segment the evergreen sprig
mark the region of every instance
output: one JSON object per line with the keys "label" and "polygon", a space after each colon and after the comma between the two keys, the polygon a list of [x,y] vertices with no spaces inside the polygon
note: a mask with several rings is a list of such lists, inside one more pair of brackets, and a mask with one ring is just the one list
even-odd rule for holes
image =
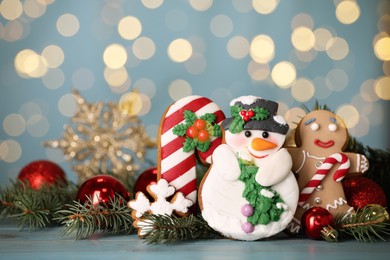
{"label": "evergreen sprig", "polygon": [[62,186],[60,185],[46,185],[38,189],[34,189],[27,183],[18,181],[0,191],[0,216],[3,218],[11,218],[15,220],[18,226],[22,229],[28,226],[30,230],[43,228],[57,224],[54,220],[57,216],[58,211],[63,208],[64,204],[70,201],[74,196],[76,191],[73,185]]}
{"label": "evergreen sprig", "polygon": [[360,242],[364,242],[387,241],[390,239],[390,225],[389,216],[385,208],[378,205],[368,205],[360,209],[358,209],[355,214],[348,215],[348,213],[338,215],[334,221],[334,227],[337,231],[340,237],[349,238],[353,238]]}
{"label": "evergreen sprig", "polygon": [[180,241],[192,240],[197,239],[208,239],[223,238],[220,234],[212,229],[202,217],[197,217],[193,215],[188,216],[183,218],[174,216],[162,215],[145,215],[142,217],[143,221],[143,231],[145,231],[145,239],[146,243],[151,244],[171,244],[176,243]]}
{"label": "evergreen sprig", "polygon": [[76,239],[84,239],[92,237],[94,233],[99,231],[104,232],[109,232],[114,235],[119,234],[131,234],[134,230],[132,225],[133,221],[131,217],[131,211],[126,204],[124,199],[118,195],[117,195],[106,204],[104,203],[93,205],[92,199],[90,198],[83,204],[74,200],[72,204],[67,204],[65,209],[59,210],[56,214],[61,215],[55,219],[63,225],[62,229],[59,233],[63,236],[74,234]]}

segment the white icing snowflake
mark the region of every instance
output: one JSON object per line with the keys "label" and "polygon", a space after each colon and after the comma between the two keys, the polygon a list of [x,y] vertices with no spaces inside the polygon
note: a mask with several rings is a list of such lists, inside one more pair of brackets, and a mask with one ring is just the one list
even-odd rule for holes
{"label": "white icing snowflake", "polygon": [[129,202],[128,206],[134,210],[136,218],[140,218],[146,213],[151,213],[157,215],[172,215],[173,211],[180,213],[187,213],[189,207],[193,205],[193,202],[190,200],[185,198],[181,192],[177,192],[170,202],[166,199],[175,193],[175,188],[169,185],[165,179],[160,179],[158,183],[150,186],[151,195],[156,199],[152,204],[149,200],[142,192],[137,193],[136,199]]}

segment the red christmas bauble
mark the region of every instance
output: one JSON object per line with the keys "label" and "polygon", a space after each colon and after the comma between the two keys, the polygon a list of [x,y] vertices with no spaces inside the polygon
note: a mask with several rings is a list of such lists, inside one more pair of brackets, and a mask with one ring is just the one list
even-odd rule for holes
{"label": "red christmas bauble", "polygon": [[320,239],[321,237],[321,230],[325,227],[329,225],[333,225],[333,217],[331,213],[327,210],[325,208],[317,207],[313,207],[304,212],[304,213],[301,220],[302,229],[309,238],[314,239]]}
{"label": "red christmas bauble", "polygon": [[130,194],[122,183],[116,178],[112,176],[108,175],[96,175],[86,180],[80,187],[76,196],[76,198],[79,202],[83,204],[88,201],[89,197],[92,201],[93,206],[97,206],[98,204],[102,205],[104,204],[108,205],[112,199],[114,199],[115,195],[118,194],[124,198],[124,203],[130,200]]}
{"label": "red christmas bauble", "polygon": [[153,167],[146,170],[142,173],[140,175],[136,181],[134,186],[134,190],[133,191],[135,195],[137,192],[141,192],[148,197],[150,198],[148,199],[152,199],[148,192],[147,191],[147,186],[151,184],[156,184],[157,182],[157,168],[155,167]]}
{"label": "red christmas bauble", "polygon": [[66,185],[67,183],[66,179],[66,175],[62,168],[56,164],[50,161],[46,160],[37,160],[39,161],[34,161],[28,164],[22,168],[17,177],[20,181],[28,181],[32,189],[39,189],[45,185],[54,185],[52,184]]}
{"label": "red christmas bauble", "polygon": [[387,199],[385,194],[382,188],[376,183],[370,179],[363,177],[352,177],[343,181],[343,186],[345,195],[349,205],[350,205],[356,209],[365,207],[366,205],[373,204],[378,204],[383,207],[387,207]]}

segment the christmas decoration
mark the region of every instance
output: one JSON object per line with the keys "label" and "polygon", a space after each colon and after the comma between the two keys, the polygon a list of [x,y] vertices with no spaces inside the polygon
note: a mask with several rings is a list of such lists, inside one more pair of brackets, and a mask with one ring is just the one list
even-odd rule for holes
{"label": "christmas decoration", "polygon": [[149,138],[138,117],[129,115],[128,111],[122,111],[119,104],[98,102],[94,103],[89,103],[75,90],[72,91],[75,98],[77,106],[77,111],[71,119],[71,124],[65,126],[65,131],[62,139],[44,142],[44,146],[63,149],[65,159],[72,162],[72,169],[78,174],[80,183],[93,176],[99,173],[108,173],[116,177],[125,182],[129,177],[133,176],[136,171],[140,170],[145,160],[145,155],[148,148],[152,148],[156,146],[156,142]]}
{"label": "christmas decoration", "polygon": [[165,215],[171,216],[174,212],[181,216],[186,216],[189,208],[194,203],[190,200],[185,198],[181,192],[175,192],[175,188],[173,186],[169,186],[167,181],[164,179],[160,179],[156,184],[152,184],[147,187],[148,194],[151,194],[154,199],[154,202],[150,202],[143,192],[138,192],[136,195],[136,199],[129,202],[128,206],[133,209],[132,216],[134,220],[134,226],[139,229],[138,233],[139,237],[143,237],[147,236],[147,232],[143,228],[146,222],[142,218],[144,214]]}
{"label": "christmas decoration", "polygon": [[[77,239],[91,238],[97,232],[109,232],[113,234],[130,234],[134,232],[132,210],[123,202],[127,200],[120,195],[110,197],[102,203],[93,204],[93,195],[88,197],[83,203],[75,200],[78,189],[72,182],[66,182],[62,185],[44,185],[38,189],[33,188],[28,179],[19,179],[7,187],[0,187],[0,217],[15,220],[18,226],[22,229],[27,227],[31,230],[51,227],[55,225],[61,225],[61,235],[73,235]],[[390,152],[371,148],[360,143],[350,137],[346,151],[366,155],[370,162],[370,168],[363,181],[355,177],[344,180],[344,188],[347,194],[349,189],[353,190],[359,203],[363,201],[362,205],[357,207],[355,212],[340,214],[335,217],[332,225],[326,225],[319,231],[322,237],[328,241],[335,241],[351,239],[361,242],[390,241],[390,224],[389,215],[384,206],[386,202],[382,192],[388,194],[390,182],[389,168]],[[183,218],[172,215],[160,215],[145,213],[142,217],[142,229],[146,235],[145,242],[154,244],[159,243],[168,244],[197,239],[211,239],[222,238],[221,234],[210,227],[206,221],[201,216],[191,215]],[[240,214],[247,217],[254,215],[254,208],[249,204],[244,204],[240,209]],[[313,214],[321,221],[327,222],[327,214]],[[154,175],[155,168],[150,168],[147,175]],[[359,187],[352,185],[357,180]],[[366,195],[359,194],[361,188]],[[376,182],[382,190],[377,189]],[[129,180],[133,180],[134,176],[130,176]],[[364,195],[368,200],[361,199]],[[369,191],[363,190],[367,186]],[[165,202],[171,201],[169,197]],[[248,117],[252,116],[248,111]],[[374,202],[380,204],[369,204]],[[375,188],[378,192],[373,192]]]}
{"label": "christmas decoration", "polygon": [[183,218],[174,216],[158,215],[144,215],[143,218],[144,220],[142,228],[146,234],[144,238],[147,244],[171,244],[188,240],[203,239],[219,239],[223,237],[220,234],[212,229],[201,217],[197,217],[193,215]]}
{"label": "christmas decoration", "polygon": [[76,239],[92,238],[93,234],[99,231],[102,232],[109,232],[114,235],[119,234],[131,234],[134,230],[132,224],[131,211],[123,201],[124,199],[119,196],[115,196],[107,201],[107,203],[102,203],[94,204],[91,198],[83,204],[82,204],[74,200],[72,204],[66,204],[66,209],[62,209],[57,212],[58,216],[55,220],[62,225],[61,235],[74,235]]}
{"label": "christmas decoration", "polygon": [[[206,97],[193,95],[185,97],[176,101],[167,108],[161,118],[158,136],[158,154],[157,159],[158,179],[164,179],[178,191],[183,193],[185,197],[196,203],[197,199],[197,163],[206,164],[210,164],[213,151],[222,143],[222,137],[212,137],[209,135],[219,135],[217,128],[219,128],[219,123],[225,118],[224,114],[218,105]],[[199,141],[199,132],[204,132],[200,136],[203,141]],[[189,135],[192,137],[187,137],[187,129]],[[206,140],[207,134],[210,139]],[[202,130],[207,130],[207,133]]]}
{"label": "christmas decoration", "polygon": [[303,213],[301,221],[302,229],[306,235],[308,237],[312,239],[320,239],[322,234],[321,231],[322,231],[324,227],[331,226],[333,225],[333,217],[331,213],[327,210],[321,207],[312,207]]}
{"label": "christmas decoration", "polygon": [[75,196],[76,190],[75,186],[71,185],[69,182],[67,186],[55,185],[44,185],[38,189],[33,188],[27,183],[19,180],[10,186],[0,190],[0,217],[8,217],[14,219],[19,227],[22,229],[28,227],[30,230],[48,227],[59,223],[54,219],[61,216],[59,210],[63,209],[64,205],[72,200]]}
{"label": "christmas decoration", "polygon": [[108,175],[97,175],[86,180],[80,187],[76,196],[76,198],[81,204],[85,204],[89,199],[92,204],[95,208],[99,204],[108,205],[111,200],[117,195],[121,196],[124,200],[125,204],[130,198],[130,193],[126,189],[124,185],[116,178],[112,176]]}
{"label": "christmas decoration", "polygon": [[292,219],[297,205],[299,192],[296,179],[291,170],[291,157],[285,148],[282,148],[289,127],[283,117],[277,114],[278,103],[255,96],[241,96],[230,102],[232,116],[222,121],[221,125],[222,129],[223,143],[215,149],[212,155],[212,163],[208,171],[200,184],[198,201],[203,217],[211,227],[226,237],[241,240],[256,240],[270,237],[285,229]]}
{"label": "christmas decoration", "polygon": [[147,187],[152,184],[156,184],[157,182],[157,168],[155,167],[154,167],[146,169],[143,173],[141,173],[135,182],[133,192],[133,194],[136,194],[137,192],[141,192],[144,194],[151,200],[153,199],[149,193],[147,191]]}
{"label": "christmas decoration", "polygon": [[221,137],[221,131],[219,125],[215,123],[216,119],[216,115],[211,113],[207,113],[203,115],[198,118],[197,115],[189,110],[185,110],[184,115],[185,123],[177,125],[173,128],[173,133],[178,136],[186,136],[185,142],[183,145],[183,151],[186,152],[192,151],[196,148],[202,152],[206,152],[209,148],[211,144],[211,139],[214,137]]}
{"label": "christmas decoration", "polygon": [[23,182],[26,181],[28,182],[32,189],[39,189],[46,185],[66,185],[67,181],[66,180],[66,175],[62,168],[56,164],[50,161],[46,160],[37,160],[39,161],[34,161],[28,164],[22,168],[17,177],[17,178]]}
{"label": "christmas decoration", "polygon": [[344,239],[353,238],[360,242],[374,242],[379,240],[382,241],[388,241],[390,237],[390,222],[389,215],[385,208],[379,205],[372,204],[356,210],[355,214],[342,214],[337,216],[334,221],[334,227],[342,237],[346,238]]}
{"label": "christmas decoration", "polygon": [[287,148],[292,158],[293,163],[292,170],[297,177],[300,192],[299,205],[295,214],[295,220],[289,226],[290,233],[299,232],[299,222],[302,218],[303,213],[311,207],[322,207],[331,213],[334,217],[339,214],[352,212],[353,208],[348,203],[345,196],[342,183],[343,178],[362,175],[369,169],[369,165],[367,157],[363,154],[344,151],[348,141],[348,131],[344,122],[338,115],[327,110],[322,109],[318,110],[314,110],[305,115],[299,122],[295,132],[295,140],[296,146]]}
{"label": "christmas decoration", "polygon": [[353,177],[348,179],[343,182],[344,191],[349,204],[356,209],[358,208],[362,208],[370,204],[378,204],[383,207],[387,207],[387,199],[385,194],[381,187],[373,181],[367,178],[363,177]]}

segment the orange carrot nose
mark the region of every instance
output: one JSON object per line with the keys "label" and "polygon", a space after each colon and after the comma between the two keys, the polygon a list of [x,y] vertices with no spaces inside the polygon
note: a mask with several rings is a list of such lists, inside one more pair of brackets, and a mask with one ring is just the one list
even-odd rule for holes
{"label": "orange carrot nose", "polygon": [[254,138],[252,141],[251,145],[254,150],[259,151],[271,149],[277,147],[277,144],[274,143],[260,138]]}

